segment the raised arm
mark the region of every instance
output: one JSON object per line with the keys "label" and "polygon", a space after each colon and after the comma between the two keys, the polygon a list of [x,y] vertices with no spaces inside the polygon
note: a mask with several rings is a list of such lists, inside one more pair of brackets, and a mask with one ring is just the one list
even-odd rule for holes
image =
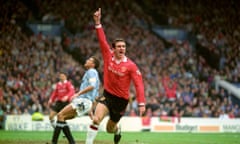
{"label": "raised arm", "polygon": [[102,27],[101,20],[101,8],[99,8],[93,15],[93,17],[95,24],[96,31],[97,35],[101,50],[104,61],[104,64],[108,59],[110,56],[111,58],[111,51],[110,46],[107,41],[104,31]]}

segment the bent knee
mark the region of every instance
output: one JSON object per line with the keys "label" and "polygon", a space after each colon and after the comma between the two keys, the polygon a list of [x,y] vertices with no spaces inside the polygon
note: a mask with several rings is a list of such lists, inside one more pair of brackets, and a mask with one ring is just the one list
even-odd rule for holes
{"label": "bent knee", "polygon": [[53,120],[56,114],[54,113],[50,113],[49,118],[49,120]]}
{"label": "bent knee", "polygon": [[116,128],[111,126],[107,126],[106,129],[108,133],[114,133],[116,130]]}
{"label": "bent knee", "polygon": [[57,115],[57,120],[62,121],[66,120],[65,119],[65,116],[63,114],[59,113]]}
{"label": "bent knee", "polygon": [[108,133],[115,133],[117,130],[117,122],[111,121],[113,120],[108,120],[107,124],[106,129]]}

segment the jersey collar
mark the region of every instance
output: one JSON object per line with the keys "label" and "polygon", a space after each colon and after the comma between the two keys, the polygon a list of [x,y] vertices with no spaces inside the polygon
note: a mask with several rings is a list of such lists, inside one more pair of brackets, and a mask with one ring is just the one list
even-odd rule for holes
{"label": "jersey collar", "polygon": [[59,81],[59,84],[62,84],[67,83],[67,80],[62,81],[64,82]]}
{"label": "jersey collar", "polygon": [[124,58],[122,60],[118,60],[114,58],[116,57],[112,57],[112,61],[114,61],[118,64],[120,64],[122,62],[127,62],[127,57],[125,55]]}

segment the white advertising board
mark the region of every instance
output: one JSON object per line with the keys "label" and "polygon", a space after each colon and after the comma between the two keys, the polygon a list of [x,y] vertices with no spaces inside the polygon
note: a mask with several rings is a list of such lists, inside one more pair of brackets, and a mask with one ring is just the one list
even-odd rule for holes
{"label": "white advertising board", "polygon": [[[155,117],[149,118],[149,121],[146,122],[146,119],[138,117],[123,117],[119,123],[121,126],[122,131],[127,131],[138,132],[145,131],[146,129],[152,132],[240,132],[240,119],[228,119],[206,118],[181,118],[180,122],[176,121],[163,121],[159,119],[161,118]],[[49,122],[48,116],[44,116],[44,121],[32,121],[30,115],[7,115],[5,123],[5,130],[15,130],[38,131],[49,131],[53,130]],[[90,117],[86,116],[78,117],[67,121],[72,131],[86,131],[91,123]],[[100,131],[105,131],[106,124],[109,117],[106,117],[102,122],[99,128]]]}

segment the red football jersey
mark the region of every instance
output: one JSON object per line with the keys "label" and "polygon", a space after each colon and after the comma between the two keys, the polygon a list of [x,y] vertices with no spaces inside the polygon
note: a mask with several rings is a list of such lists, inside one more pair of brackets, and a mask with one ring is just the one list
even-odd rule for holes
{"label": "red football jersey", "polygon": [[104,89],[105,89],[112,94],[123,98],[128,100],[129,98],[129,90],[131,82],[132,80],[133,82],[136,90],[137,96],[136,96],[138,103],[145,103],[144,88],[144,86],[141,73],[135,63],[132,62],[129,58],[125,57],[125,59],[120,62],[118,62],[114,59],[113,54],[107,41],[102,27],[98,27],[100,28],[96,28],[97,34],[99,41],[104,62]]}
{"label": "red football jersey", "polygon": [[[60,101],[71,101],[72,98],[75,92],[74,88],[71,82],[69,81],[66,81],[62,82],[58,82],[56,85],[54,90],[51,95],[50,100],[51,102]],[[66,98],[68,99],[64,100],[66,96],[68,97]]]}

